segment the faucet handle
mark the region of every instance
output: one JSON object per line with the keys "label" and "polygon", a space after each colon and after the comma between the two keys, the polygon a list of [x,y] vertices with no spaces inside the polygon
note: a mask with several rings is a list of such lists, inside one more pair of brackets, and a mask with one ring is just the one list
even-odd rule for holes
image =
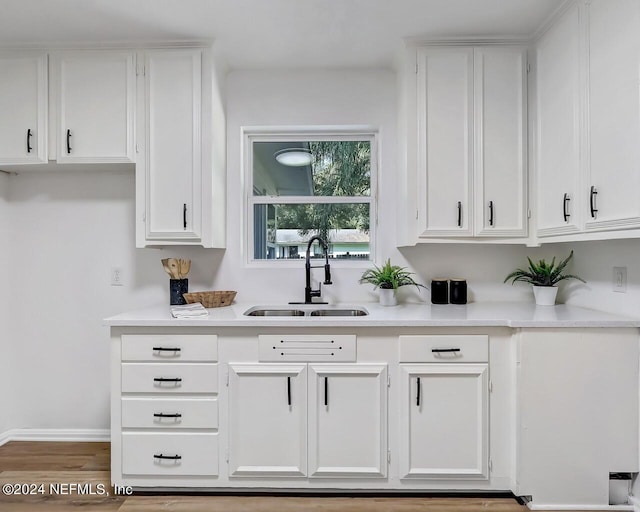
{"label": "faucet handle", "polygon": [[324,284],[326,285],[330,285],[332,284],[331,277],[330,266],[328,263],[324,265],[325,271],[325,277]]}

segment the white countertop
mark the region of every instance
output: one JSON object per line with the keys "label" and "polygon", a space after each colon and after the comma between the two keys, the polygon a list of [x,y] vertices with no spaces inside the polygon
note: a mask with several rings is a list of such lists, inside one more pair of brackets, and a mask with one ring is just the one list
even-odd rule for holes
{"label": "white countertop", "polygon": [[[548,306],[536,306],[532,303],[520,302],[482,302],[460,305],[402,304],[395,307],[382,307],[378,303],[336,304],[328,306],[290,305],[280,304],[276,305],[235,303],[227,307],[208,309],[209,317],[179,320],[172,318],[168,304],[119,314],[105,319],[103,324],[113,327],[174,327],[178,326],[203,327],[415,327],[505,327],[518,328],[625,327],[640,327],[640,318],[627,317],[578,307],[564,305]],[[249,317],[242,313],[255,306],[304,309],[359,307],[368,311],[369,315],[358,317],[284,317],[280,316],[266,317]]]}

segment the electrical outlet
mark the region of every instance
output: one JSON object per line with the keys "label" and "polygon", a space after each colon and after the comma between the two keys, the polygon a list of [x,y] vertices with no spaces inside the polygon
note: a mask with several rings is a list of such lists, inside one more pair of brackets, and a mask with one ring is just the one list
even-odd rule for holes
{"label": "electrical outlet", "polygon": [[627,287],[627,267],[613,267],[613,276],[612,281],[613,291],[616,292],[626,293]]}
{"label": "electrical outlet", "polygon": [[119,267],[115,266],[111,268],[111,286],[122,286],[124,285],[123,280],[123,271],[121,267]]}

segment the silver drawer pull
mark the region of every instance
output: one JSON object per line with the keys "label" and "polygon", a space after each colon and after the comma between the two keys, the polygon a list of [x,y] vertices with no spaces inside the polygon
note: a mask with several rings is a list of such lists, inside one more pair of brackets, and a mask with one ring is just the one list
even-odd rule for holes
{"label": "silver drawer pull", "polygon": [[461,351],[461,349],[459,348],[449,348],[439,349],[435,348],[431,350],[433,354],[434,353],[456,353]]}
{"label": "silver drawer pull", "polygon": [[167,418],[178,419],[182,417],[182,414],[178,413],[155,413],[152,415],[156,418]]}
{"label": "silver drawer pull", "polygon": [[181,455],[164,455],[162,453],[158,454],[153,454],[154,459],[163,460],[172,460],[177,461],[182,459]]}

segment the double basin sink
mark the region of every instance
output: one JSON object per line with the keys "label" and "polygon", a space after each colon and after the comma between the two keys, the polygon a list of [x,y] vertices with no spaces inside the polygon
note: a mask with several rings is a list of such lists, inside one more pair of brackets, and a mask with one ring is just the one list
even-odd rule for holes
{"label": "double basin sink", "polygon": [[358,307],[350,308],[342,308],[322,307],[314,306],[313,308],[305,309],[293,307],[254,307],[244,312],[244,316],[259,317],[303,317],[307,316],[316,317],[356,317],[369,315],[367,310]]}

